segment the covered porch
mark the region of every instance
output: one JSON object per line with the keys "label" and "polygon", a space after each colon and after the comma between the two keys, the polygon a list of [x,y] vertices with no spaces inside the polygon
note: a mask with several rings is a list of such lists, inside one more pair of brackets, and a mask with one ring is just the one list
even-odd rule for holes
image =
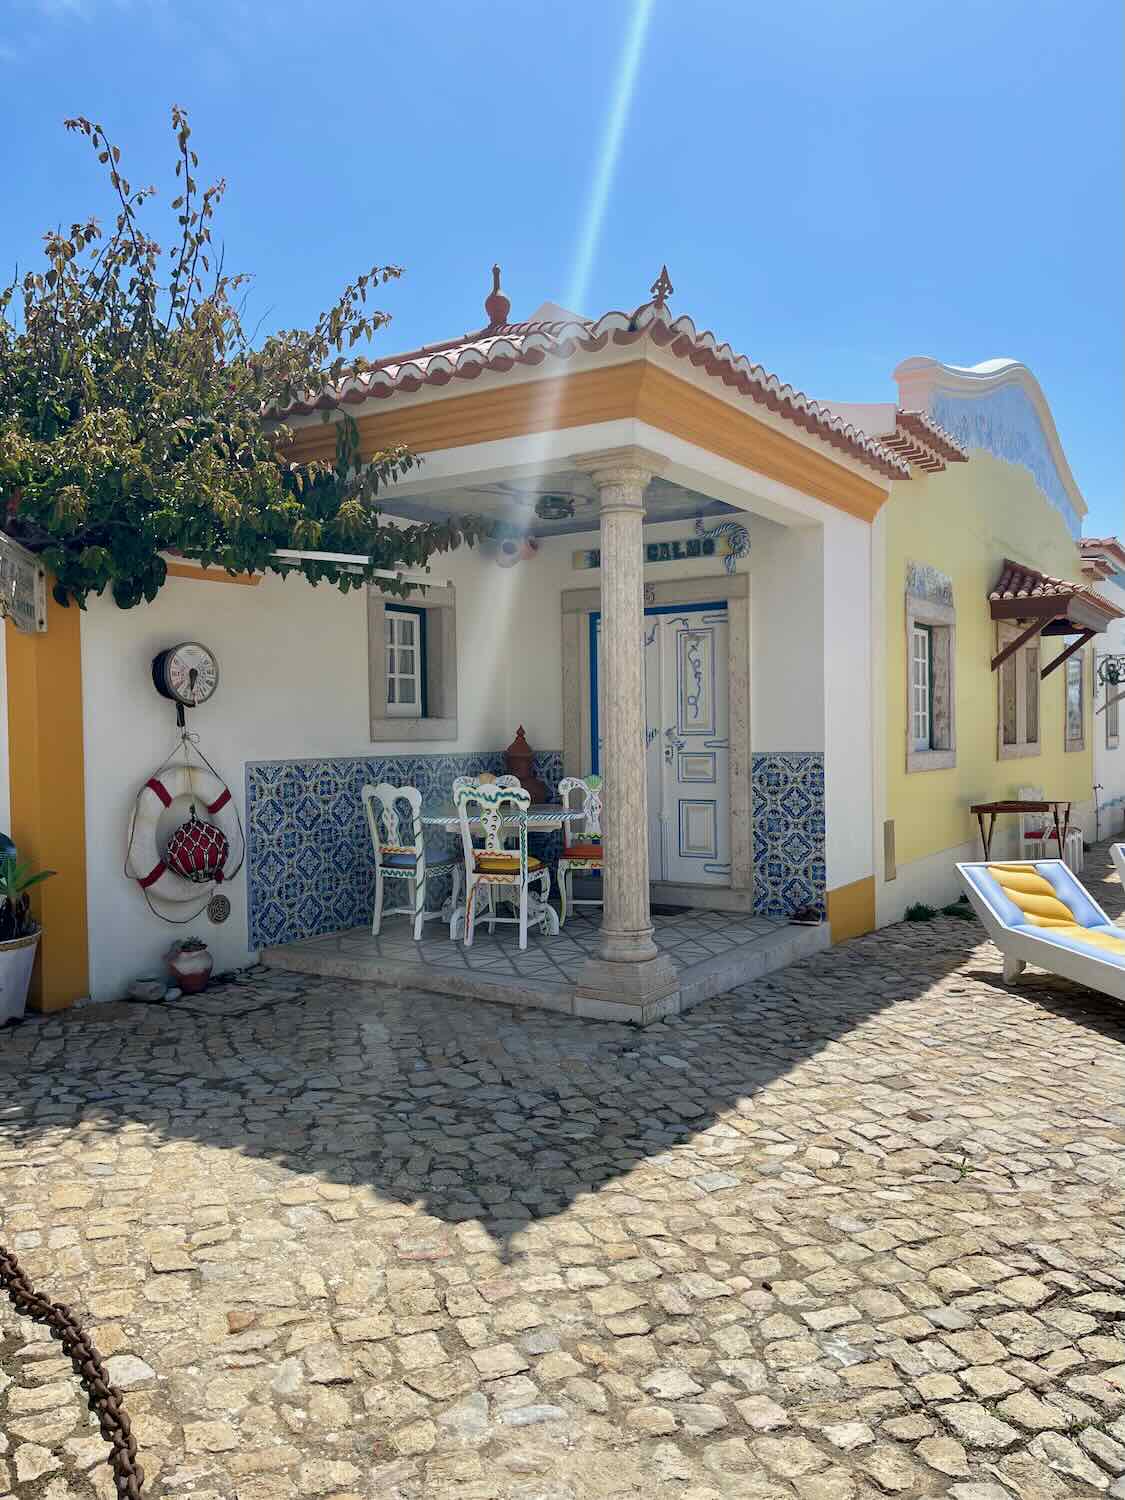
{"label": "covered porch", "polygon": [[[665,276],[642,309],[589,322],[548,304],[527,324],[506,323],[506,301],[480,336],[394,358],[341,386],[332,403],[352,407],[364,450],[405,440],[425,461],[385,493],[383,508],[403,523],[480,514],[497,524],[494,543],[448,558],[448,573],[402,600],[367,594],[371,755],[339,761],[248,764],[250,943],[277,965],[647,1024],[827,944],[870,925],[869,526],[891,478],[907,467],[880,444],[667,312]],[[417,786],[425,803],[447,798],[454,777],[505,770],[496,750],[524,724],[551,799],[563,777],[603,778],[601,909],[534,936],[522,954],[509,928],[466,948],[433,923],[416,944],[404,919],[372,939],[364,900],[371,848],[357,827],[360,788],[372,780]],[[402,685],[387,668],[403,638],[392,618],[403,607],[423,618],[427,679],[421,711],[403,712]],[[319,412],[290,412],[296,455],[317,456],[333,439]],[[825,791],[829,761],[837,767],[831,825]],[[458,394],[458,379],[481,382],[473,394]]]}
{"label": "covered porch", "polygon": [[[824,775],[824,544],[820,529],[744,491],[741,507],[704,489],[698,476],[670,475],[667,454],[632,444],[474,473],[475,452],[460,457],[469,472],[405,486],[386,500],[404,519],[477,505],[515,538],[515,558],[495,546],[449,558],[449,575],[399,601],[372,590],[367,600],[371,757],[257,764],[247,766],[251,942],[276,968],[643,1025],[681,1011],[827,946]],[[533,929],[522,952],[516,930],[479,921],[471,948],[443,921],[428,922],[416,942],[410,917],[388,915],[377,938],[371,931],[374,853],[360,810],[362,788],[383,782],[417,788],[429,863],[461,858],[460,836],[440,820],[457,777],[492,777],[508,770],[500,749],[477,750],[484,699],[499,746],[524,724],[535,748],[533,814],[556,804],[564,777],[602,778],[601,875],[586,874],[584,895],[604,904],[577,908],[557,933]],[[403,714],[401,636],[392,621],[400,606],[425,619],[426,699]],[[561,838],[531,825],[531,851],[552,869],[552,904],[560,905],[556,866]],[[751,736],[752,680],[758,702],[773,734],[756,753]],[[449,873],[429,877],[426,905],[435,914],[449,896]]]}

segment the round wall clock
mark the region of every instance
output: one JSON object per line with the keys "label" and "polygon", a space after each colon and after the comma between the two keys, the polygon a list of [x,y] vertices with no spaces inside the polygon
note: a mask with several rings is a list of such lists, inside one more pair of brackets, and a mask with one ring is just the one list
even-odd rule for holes
{"label": "round wall clock", "polygon": [[185,642],[156,654],[152,664],[152,677],[158,693],[183,707],[196,707],[208,700],[217,688],[219,676],[218,660],[210,649],[198,642]]}

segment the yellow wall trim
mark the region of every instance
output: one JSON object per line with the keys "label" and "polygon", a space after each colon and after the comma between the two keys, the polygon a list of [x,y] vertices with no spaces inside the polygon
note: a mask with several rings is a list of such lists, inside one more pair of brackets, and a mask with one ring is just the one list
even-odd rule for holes
{"label": "yellow wall trim", "polygon": [[[637,360],[623,365],[480,391],[427,404],[394,406],[357,417],[363,451],[366,456],[400,443],[419,453],[633,417],[870,523],[888,497],[889,488],[864,477],[835,460],[827,447],[821,452],[645,360]],[[290,451],[295,461],[332,460],[335,453],[334,426],[316,421],[295,431]]]}
{"label": "yellow wall trim", "polygon": [[168,576],[195,580],[247,586],[256,586],[260,583],[262,575],[245,573],[234,575],[217,568],[206,569],[181,563],[167,562],[166,569]]}
{"label": "yellow wall trim", "polygon": [[870,876],[827,892],[827,910],[832,942],[838,943],[874,930],[876,921],[875,880]]}
{"label": "yellow wall trim", "polygon": [[48,595],[47,630],[42,634],[21,634],[10,622],[5,626],[12,832],[21,859],[58,872],[33,891],[33,907],[43,929],[29,1000],[31,1008],[47,1012],[66,1008],[89,993],[85,797],[80,631],[81,611],[75,606],[64,608]]}

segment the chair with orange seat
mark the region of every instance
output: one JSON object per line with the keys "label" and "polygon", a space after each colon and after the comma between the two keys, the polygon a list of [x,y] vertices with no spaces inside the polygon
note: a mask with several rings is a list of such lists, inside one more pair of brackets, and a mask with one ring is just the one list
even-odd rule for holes
{"label": "chair with orange seat", "polygon": [[[526,949],[528,928],[539,925],[550,935],[559,932],[558,916],[549,903],[551,878],[549,868],[527,852],[527,814],[531,796],[521,788],[479,783],[457,785],[454,796],[460,825],[465,863],[466,893],[464,941],[466,948],[473,944],[477,893],[487,893],[490,902],[488,916],[490,932],[496,923],[519,923],[519,948]],[[513,892],[519,915],[509,917],[498,917],[493,899],[498,887]],[[504,833],[515,833],[513,848],[504,847]],[[480,827],[480,842],[474,840],[474,824]],[[533,894],[532,885],[539,887]]]}
{"label": "chair with orange seat", "polygon": [[971,903],[1003,957],[1004,982],[1013,983],[1029,963],[1120,1000],[1125,1000],[1125,930],[1114,925],[1062,860],[963,863],[956,866]]}
{"label": "chair with orange seat", "polygon": [[568,820],[563,825],[564,850],[557,869],[560,898],[560,922],[565,925],[569,908],[583,906],[602,907],[602,898],[573,899],[573,871],[602,874],[603,860],[600,823],[603,804],[603,782],[600,776],[592,775],[586,778],[568,777],[559,782],[559,798],[565,807],[572,808],[580,798],[581,818]]}

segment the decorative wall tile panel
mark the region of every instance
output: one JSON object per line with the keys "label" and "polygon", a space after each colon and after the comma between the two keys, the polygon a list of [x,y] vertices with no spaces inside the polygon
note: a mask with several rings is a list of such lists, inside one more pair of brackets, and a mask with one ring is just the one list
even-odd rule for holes
{"label": "decorative wall tile panel", "polygon": [[783,919],[805,905],[825,915],[825,816],[823,755],[815,752],[754,752],[752,759],[752,786],[754,833],[754,913]]}
{"label": "decorative wall tile panel", "polygon": [[[249,935],[252,949],[368,923],[373,901],[373,861],[359,793],[367,781],[417,785],[425,802],[447,799],[454,776],[504,772],[503,756],[498,752],[249,763],[246,769],[246,802]],[[825,897],[823,756],[818,753],[763,752],[753,755],[755,913],[780,918],[807,904],[823,914]],[[554,799],[563,772],[561,752],[537,752],[536,769]],[[554,835],[536,841],[536,852],[553,864],[558,858],[560,839]],[[448,854],[454,842],[439,833],[427,842],[434,859]],[[440,905],[448,891],[448,882],[430,880],[430,906]]]}
{"label": "decorative wall tile panel", "polygon": [[[384,781],[418,786],[424,802],[447,800],[455,776],[505,772],[501,751],[466,754],[417,755],[255,762],[246,767],[246,815],[249,940],[251,949],[291,941],[370,922],[374,892],[373,856],[361,802],[362,785]],[[554,799],[562,774],[561,751],[536,754],[536,769]],[[433,858],[447,857],[454,841],[438,832],[426,842]],[[555,835],[536,841],[536,851],[553,863],[557,861],[559,841]],[[449,889],[448,877],[429,881],[431,907],[441,904]]]}

